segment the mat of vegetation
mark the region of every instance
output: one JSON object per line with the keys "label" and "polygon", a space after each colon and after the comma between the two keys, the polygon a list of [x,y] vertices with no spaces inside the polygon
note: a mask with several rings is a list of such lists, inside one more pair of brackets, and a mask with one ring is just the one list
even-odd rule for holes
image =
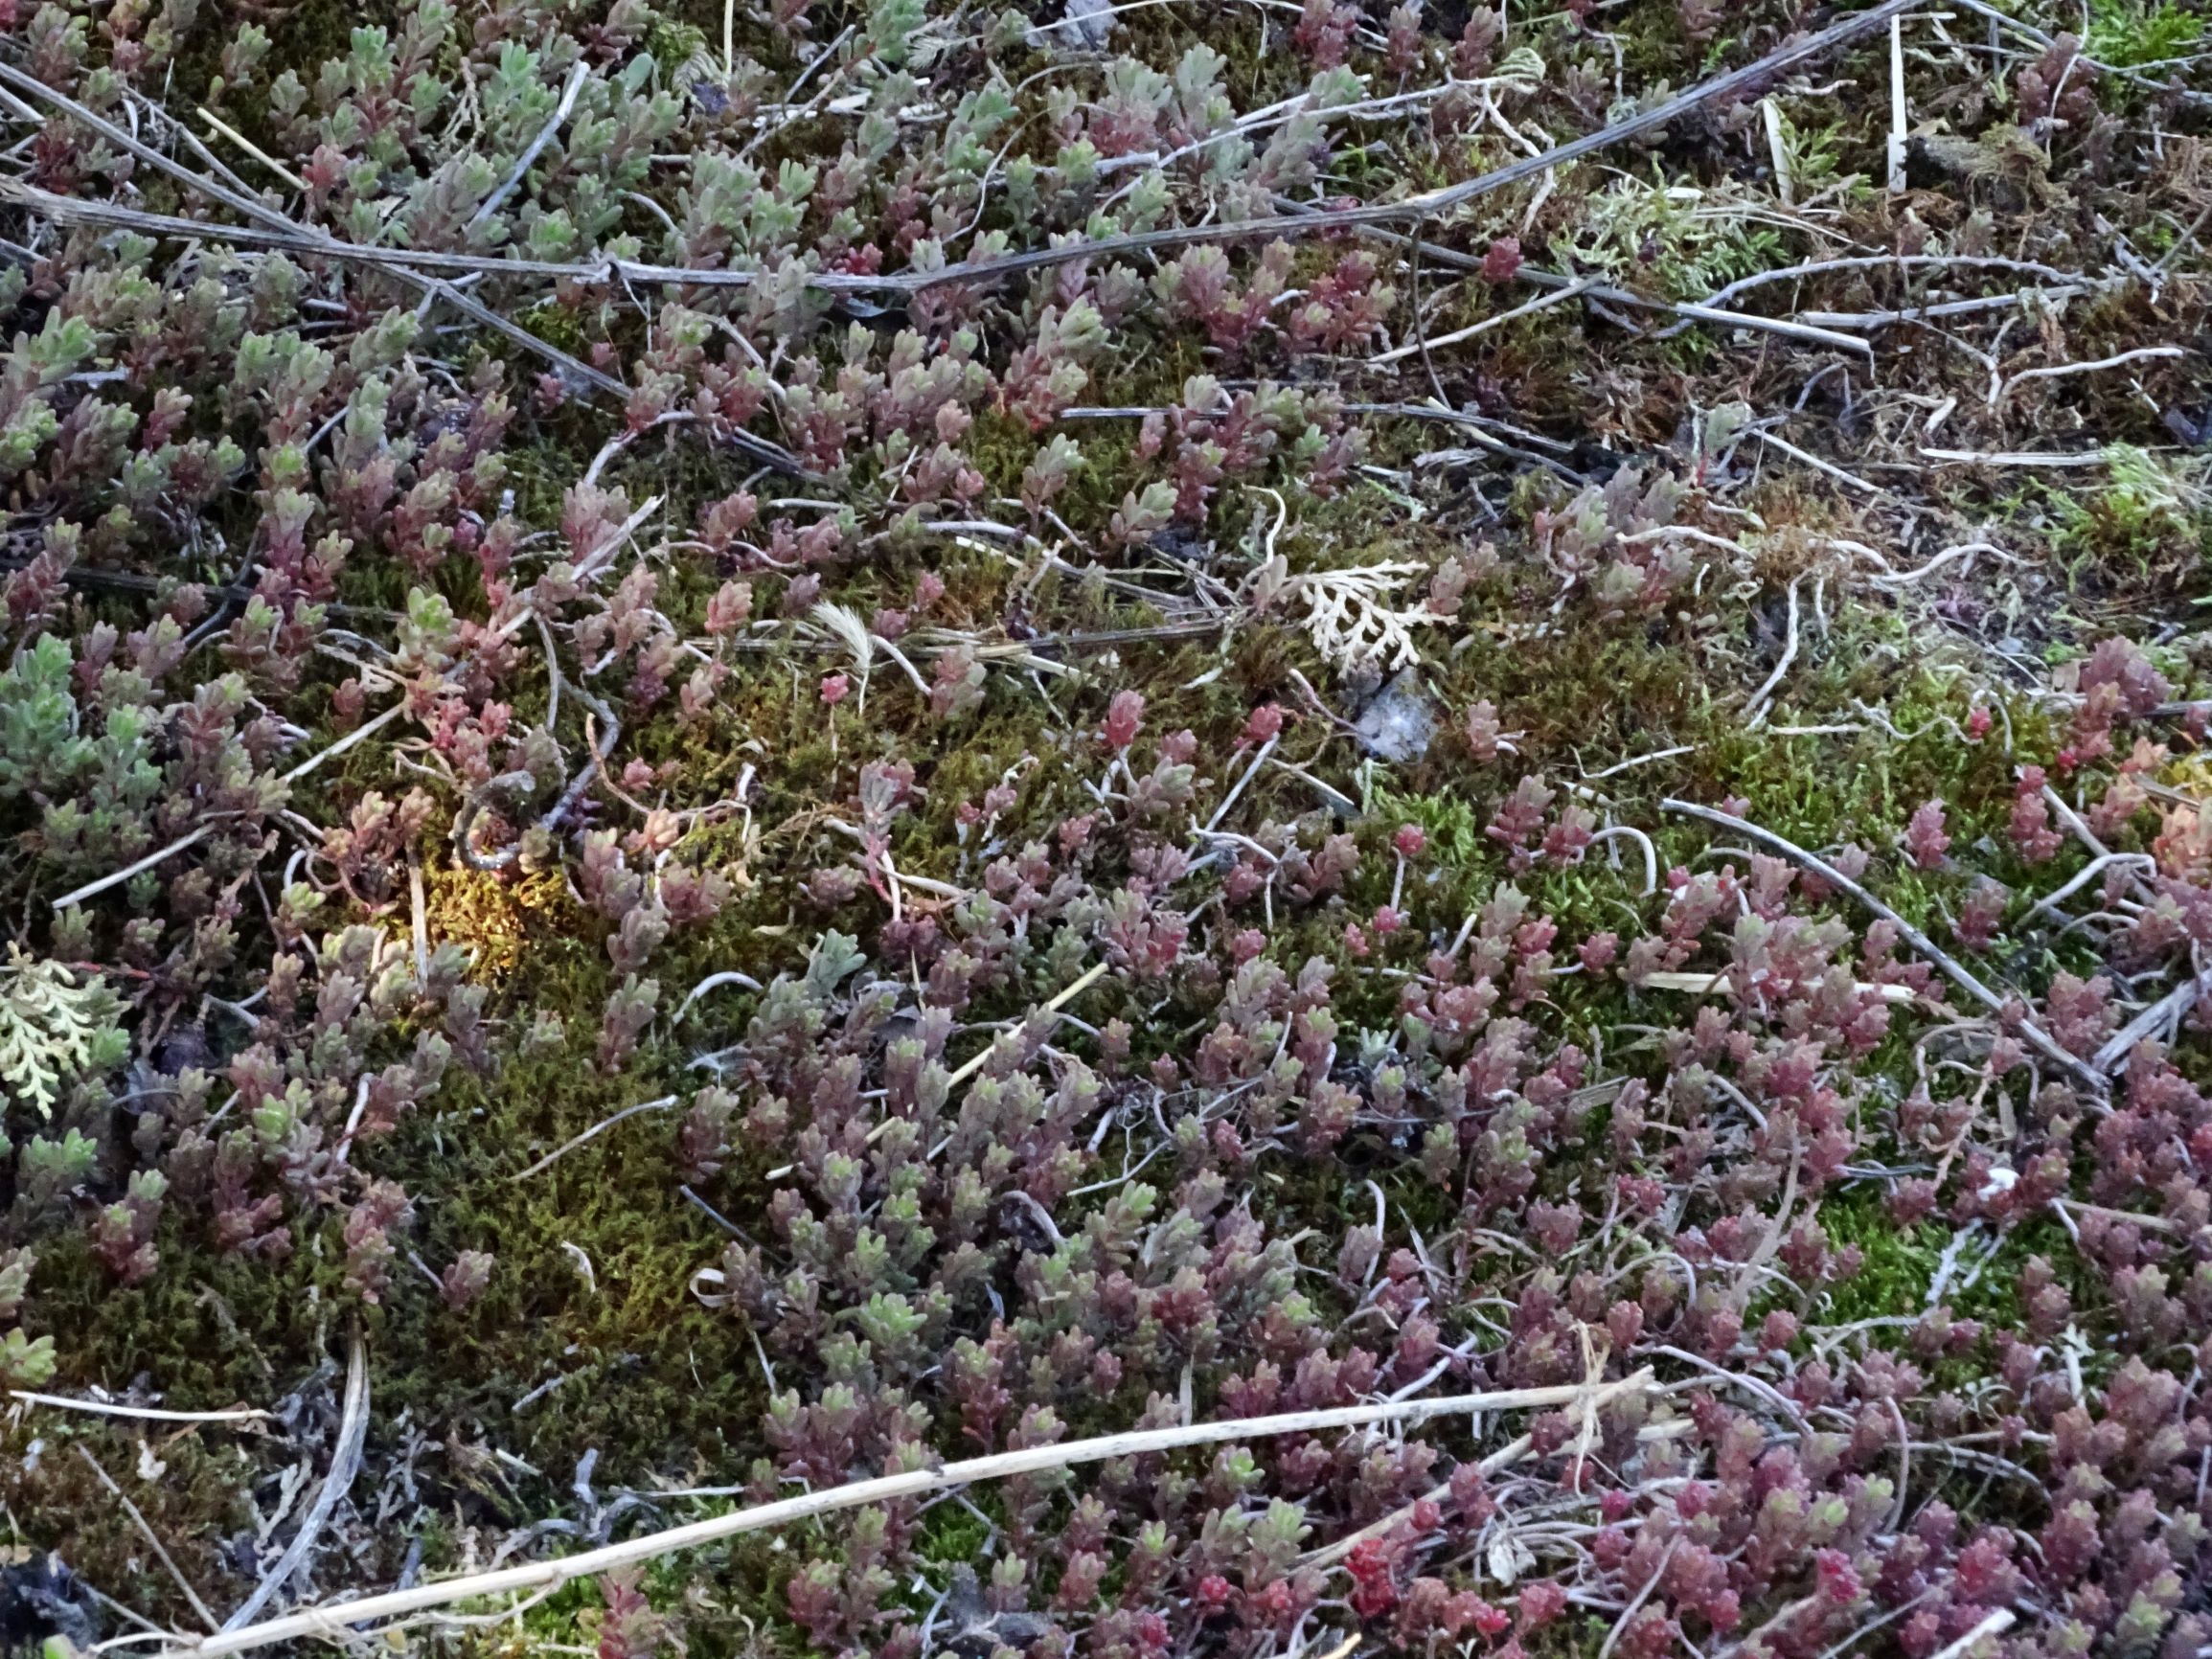
{"label": "mat of vegetation", "polygon": [[0,0],[0,1650],[959,1657],[1859,1659],[2212,1654],[2212,34],[2187,0]]}

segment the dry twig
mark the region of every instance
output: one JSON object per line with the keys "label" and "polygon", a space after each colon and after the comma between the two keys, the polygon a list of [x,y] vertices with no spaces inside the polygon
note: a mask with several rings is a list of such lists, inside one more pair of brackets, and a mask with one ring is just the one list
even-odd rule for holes
{"label": "dry twig", "polygon": [[262,1409],[242,1407],[224,1410],[195,1412],[136,1406],[21,1390],[10,1390],[10,1398],[34,1404],[122,1419],[176,1423],[215,1423],[269,1420],[272,1414]]}
{"label": "dry twig", "polygon": [[210,1659],[310,1637],[343,1641],[367,1624],[399,1619],[465,1602],[556,1586],[751,1532],[977,1482],[1208,1444],[1361,1427],[1386,1422],[1410,1424],[1462,1413],[1566,1407],[1598,1394],[1651,1382],[1648,1370],[1619,1383],[1562,1385],[1342,1407],[1128,1432],[1050,1445],[1030,1447],[864,1480],[748,1508],[566,1557],[463,1577],[353,1601],[331,1603],[197,1640],[180,1639],[170,1653]]}
{"label": "dry twig", "polygon": [[[946,285],[982,284],[1070,263],[1196,245],[1420,221],[1443,216],[1468,203],[1653,132],[1698,109],[1764,85],[1868,34],[1919,4],[1921,0],[1881,0],[1878,4],[1615,123],[1456,185],[1396,200],[1308,214],[1202,222],[1097,239],[1072,238],[1060,244],[994,258],[877,276],[810,275],[808,284],[823,291],[907,296]],[[610,259],[592,264],[560,264],[373,249],[308,230],[159,154],[76,102],[10,65],[0,64],[0,79],[20,92],[54,104],[151,165],[255,220],[276,236],[241,239],[386,265],[540,355],[559,358],[564,371],[602,390],[627,390],[425,273],[435,269],[538,276],[603,285],[621,279],[744,287],[758,280],[754,272],[676,269]],[[55,216],[98,217],[121,223],[115,210],[5,183],[0,195]],[[778,465],[797,469],[788,453],[767,444]],[[197,238],[214,234],[217,228],[182,220]],[[133,216],[143,229],[152,216]]]}

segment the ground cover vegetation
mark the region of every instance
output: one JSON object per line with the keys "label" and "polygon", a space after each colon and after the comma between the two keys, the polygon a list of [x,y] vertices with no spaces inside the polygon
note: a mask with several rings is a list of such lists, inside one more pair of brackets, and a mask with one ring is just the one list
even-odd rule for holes
{"label": "ground cover vegetation", "polygon": [[0,1648],[744,1655],[1833,1659],[2212,1653],[2212,1056],[2200,994],[2212,966],[2212,496],[2206,18],[2177,0],[1712,5],[1711,0],[0,0]]}

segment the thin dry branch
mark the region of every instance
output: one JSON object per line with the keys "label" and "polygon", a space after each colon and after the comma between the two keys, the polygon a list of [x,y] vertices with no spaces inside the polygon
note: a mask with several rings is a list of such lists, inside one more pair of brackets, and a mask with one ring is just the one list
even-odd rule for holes
{"label": "thin dry branch", "polygon": [[569,1556],[325,1605],[198,1640],[179,1639],[169,1653],[213,1659],[309,1637],[340,1641],[365,1624],[408,1617],[463,1602],[540,1589],[608,1572],[722,1539],[828,1514],[983,1481],[1203,1445],[1397,1422],[1409,1424],[1456,1414],[1568,1406],[1630,1386],[1649,1386],[1653,1374],[1647,1369],[1619,1383],[1563,1385],[1360,1405],[1142,1430],[1012,1451],[864,1480],[748,1508]]}
{"label": "thin dry branch", "polygon": [[1991,269],[2017,275],[2037,276],[2058,284],[2077,284],[2093,280],[2081,273],[2066,271],[2039,262],[1996,256],[1940,253],[1859,255],[1825,258],[1760,271],[1732,282],[1707,297],[1705,305],[1720,306],[1756,288],[1813,276],[1858,270],[1883,270],[1899,272],[1930,269]]}
{"label": "thin dry branch", "polygon": [[2102,448],[2070,452],[1973,452],[1922,446],[1918,452],[1925,458],[1948,463],[1998,467],[2076,467],[2107,465],[2110,459],[2109,452]]}
{"label": "thin dry branch", "polygon": [[2017,1617],[2010,1609],[2000,1608],[1988,1614],[1970,1630],[1933,1654],[1930,1659],[1960,1659],[1985,1638],[2001,1634],[2017,1622]]}
{"label": "thin dry branch", "polygon": [[1669,1540],[1659,1560],[1611,1625],[1598,1650],[1597,1659],[1608,1659],[1620,1638],[1637,1612],[1657,1588],[1682,1541],[1684,1534],[1678,1534]]}
{"label": "thin dry branch", "polygon": [[1908,131],[1907,96],[1905,80],[1902,15],[1890,19],[1889,62],[1891,102],[1891,124],[1886,154],[1887,191],[1892,195],[1902,195],[1906,190],[1906,161]]}
{"label": "thin dry branch", "polygon": [[[1591,282],[1580,291],[1592,301],[1622,307],[1667,313],[1684,321],[1665,331],[1670,335],[1691,322],[1765,332],[1871,357],[1873,347],[1856,336],[1809,326],[1798,320],[1773,318],[1723,308],[1710,302],[1669,301],[1607,284]],[[1357,227],[1357,234],[1368,239],[1402,248],[1415,260],[1439,263],[1463,271],[1480,272],[1484,259],[1379,226]],[[1524,263],[1517,269],[1515,280],[1539,287],[1558,289],[1585,283],[1585,278],[1560,273]],[[1277,193],[1271,199],[1284,212],[1309,216],[1323,211]]]}
{"label": "thin dry branch", "polygon": [[554,113],[517,159],[497,188],[486,197],[469,221],[472,226],[490,217],[524,178],[529,169],[567,121],[589,75],[589,60],[580,60],[573,68]]}
{"label": "thin dry branch", "polygon": [[406,701],[402,698],[351,732],[285,773],[282,781],[287,784],[307,776],[330,761],[356,746],[397,719],[405,712]]}
{"label": "thin dry branch", "polygon": [[34,1404],[122,1419],[176,1423],[215,1423],[268,1420],[273,1415],[263,1409],[242,1407],[224,1410],[195,1412],[134,1406],[24,1390],[10,1390],[10,1398]]}
{"label": "thin dry branch", "polygon": [[1761,429],[1752,434],[1763,443],[1860,492],[1876,496],[1883,493],[1879,488],[1834,463],[1828,461],[1770,432]]}
{"label": "thin dry branch", "polygon": [[212,831],[213,825],[204,823],[183,836],[135,861],[130,865],[80,886],[51,901],[53,909],[60,911],[156,867],[167,859],[194,846]]}
{"label": "thin dry branch", "polygon": [[[1991,1012],[2003,1014],[2020,1001],[2001,997],[1919,929],[1859,883],[1822,858],[1771,830],[1720,810],[1669,797],[1661,802],[1663,810],[1697,819],[1763,843],[1852,898],[1898,929],[1902,938]],[[2100,1100],[2109,1093],[2109,1083],[2104,1073],[2058,1044],[2040,1025],[2022,1013],[2014,1024],[2019,1034],[2048,1059],[2077,1079]]]}
{"label": "thin dry branch", "polygon": [[2186,357],[2189,353],[2184,348],[2175,345],[2160,345],[2131,350],[2091,361],[2074,362],[2022,371],[2003,382],[1991,401],[1999,404],[2016,388],[2024,382],[2102,371],[2140,360]]}
{"label": "thin dry branch", "polygon": [[[1449,187],[1396,200],[1326,211],[1180,225],[1107,238],[1080,239],[1007,256],[869,277],[816,273],[808,285],[826,292],[906,296],[944,286],[984,284],[1066,264],[1188,246],[1425,220],[1658,129],[1699,108],[1761,87],[1903,15],[1921,0],[1882,0],[1811,35],[1787,43],[1750,64],[1704,81],[1630,117]],[[750,286],[760,278],[754,272],[664,267],[610,259],[591,264],[563,265],[367,248],[297,226],[274,212],[186,169],[20,70],[0,63],[0,81],[57,106],[133,154],[253,219],[277,238],[242,238],[317,254],[381,264],[543,355],[559,356],[564,371],[604,391],[627,389],[424,272],[432,269],[530,275],[600,284],[621,279],[720,286]],[[121,210],[8,184],[0,195],[51,216],[123,221]],[[170,232],[205,238],[217,228],[187,220]],[[154,216],[131,216],[139,228],[151,228]],[[795,467],[795,460],[779,449],[780,465]]]}
{"label": "thin dry branch", "polygon": [[1072,262],[1210,242],[1436,219],[1468,203],[1658,129],[1706,104],[1725,101],[1785,76],[1789,70],[1827,55],[1909,11],[1920,0],[1882,0],[1876,6],[1849,15],[1814,34],[1786,44],[1750,64],[1710,80],[1628,118],[1455,185],[1396,200],[1318,213],[1180,226],[1095,239],[1073,239],[1061,245],[996,259],[944,266],[913,284],[917,288],[986,281]]}
{"label": "thin dry branch", "polygon": [[168,1573],[195,1613],[212,1631],[217,1626],[215,1617],[202,1598],[168,1551],[137,1507],[117,1484],[88,1447],[81,1444],[75,1447],[80,1458],[94,1472],[104,1489],[122,1507],[137,1531]]}
{"label": "thin dry branch", "polygon": [[[2095,59],[2085,55],[2080,60],[2091,68],[2200,105],[2212,104],[2212,93],[2187,84],[2162,81],[2137,69]],[[2055,45],[2054,37],[2030,23],[2010,14],[1985,0],[1957,0],[1963,8],[2046,48]]]}
{"label": "thin dry branch", "polygon": [[1799,581],[1794,578],[1788,585],[1787,637],[1783,651],[1772,671],[1753,694],[1746,708],[1745,717],[1747,726],[1755,727],[1762,723],[1768,700],[1776,691],[1793,664],[1798,652],[1800,640],[1800,613]]}
{"label": "thin dry branch", "polygon": [[[129,880],[199,843],[216,829],[212,822],[199,825],[182,836],[120,870],[89,881],[51,901],[52,908],[58,912]],[[404,698],[285,773],[280,781],[288,784],[309,774],[329,761],[366,740],[400,716],[406,707]]]}
{"label": "thin dry branch", "polygon": [[2176,1030],[2200,1000],[2203,982],[2193,974],[2147,1008],[2115,1034],[2092,1056],[2090,1062],[2100,1073],[2114,1075],[2127,1062],[2139,1043]]}
{"label": "thin dry branch", "polygon": [[307,184],[282,163],[269,155],[206,107],[201,106],[195,111],[213,131],[224,138],[274,173],[291,188],[303,193],[308,191]]}
{"label": "thin dry branch", "polygon": [[[318,228],[304,227],[261,201],[195,172],[97,114],[83,104],[11,64],[0,62],[0,82],[57,109],[156,170],[265,227],[302,239],[303,250],[342,256],[347,245]],[[469,317],[555,363],[575,381],[620,395],[627,393],[621,383],[567,354],[443,281],[399,263],[390,268],[426,293],[451,304]],[[203,227],[195,234],[205,238],[209,227]]]}
{"label": "thin dry branch", "polygon": [[[1318,1546],[1297,1558],[1300,1568],[1326,1568],[1343,1559],[1361,1543],[1392,1533],[1411,1519],[1416,1504],[1411,1502],[1328,1545]],[[1517,1464],[1532,1452],[1533,1438],[1524,1434],[1479,1460],[1475,1467],[1487,1478]],[[1648,1374],[1643,1373],[1598,1390],[1581,1403],[1584,1411],[1591,1411],[1623,1394],[1640,1391],[1648,1382]],[[1684,1420],[1672,1420],[1638,1430],[1638,1442],[1644,1443],[1679,1437],[1688,1426]],[[1449,1481],[1434,1486],[1420,1501],[1441,1503],[1450,1494]]]}
{"label": "thin dry branch", "polygon": [[[1728,970],[1715,972],[1660,970],[1645,975],[1638,983],[1638,989],[1665,990],[1701,996],[1712,994],[1726,989],[1730,982]],[[1856,994],[1876,996],[1886,1002],[1903,1004],[1914,1001],[1914,993],[1909,987],[1888,983],[1856,982],[1853,988]]]}
{"label": "thin dry branch", "polygon": [[1883,310],[1840,313],[1811,310],[1798,313],[1798,320],[1808,325],[1841,330],[1874,330],[1903,324],[1977,315],[2017,307],[2031,300],[2043,303],[2074,297],[2117,285],[2110,282],[2027,288],[2005,293]]}
{"label": "thin dry branch", "polygon": [[632,1104],[597,1123],[514,1175],[512,1180],[518,1182],[540,1171],[568,1153],[630,1117],[650,1111],[664,1110],[677,1103],[680,1097],[671,1094]]}
{"label": "thin dry branch", "polygon": [[1596,284],[1590,279],[1578,279],[1565,285],[1541,294],[1514,307],[1446,334],[1388,351],[1367,359],[1370,367],[1385,366],[1400,361],[1427,348],[1438,348],[1460,343],[1517,319],[1581,296]]}

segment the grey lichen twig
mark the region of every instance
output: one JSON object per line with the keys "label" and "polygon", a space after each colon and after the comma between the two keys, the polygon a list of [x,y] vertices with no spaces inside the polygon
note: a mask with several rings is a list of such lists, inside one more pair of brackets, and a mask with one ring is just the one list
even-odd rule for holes
{"label": "grey lichen twig", "polygon": [[226,1632],[241,1630],[261,1611],[308,1558],[320,1534],[359,1470],[368,1424],[370,1393],[364,1340],[356,1329],[351,1338],[347,1377],[338,1430],[328,1473],[290,1544],[246,1601],[220,1626]]}
{"label": "grey lichen twig", "polygon": [[[2018,1000],[2002,998],[1912,923],[1857,881],[1826,860],[1769,830],[1717,809],[1669,797],[1661,802],[1661,809],[1699,820],[1765,844],[1840,891],[1848,893],[1868,910],[1896,926],[1903,938],[1984,1008],[2002,1016]],[[2062,1047],[2046,1031],[2022,1012],[2014,1024],[2019,1034],[2048,1059],[2077,1079],[2101,1101],[2109,1091],[2109,1079],[2091,1064]]]}
{"label": "grey lichen twig", "polygon": [[1746,724],[1755,727],[1763,721],[1768,699],[1777,689],[1794,662],[1799,647],[1800,603],[1798,580],[1792,579],[1788,587],[1787,637],[1783,652],[1773,670],[1752,696],[1746,710]]}
{"label": "grey lichen twig", "polygon": [[353,1601],[327,1604],[200,1640],[179,1639],[168,1654],[212,1659],[313,1636],[340,1642],[364,1625],[416,1615],[468,1601],[536,1590],[598,1575],[737,1535],[977,1482],[1208,1444],[1369,1426],[1385,1422],[1410,1424],[1460,1413],[1571,1407],[1591,1395],[1649,1384],[1652,1373],[1644,1371],[1621,1383],[1559,1385],[1353,1406],[1139,1430],[1048,1445],[1035,1446],[855,1482],[741,1510],[561,1557],[481,1573]]}

